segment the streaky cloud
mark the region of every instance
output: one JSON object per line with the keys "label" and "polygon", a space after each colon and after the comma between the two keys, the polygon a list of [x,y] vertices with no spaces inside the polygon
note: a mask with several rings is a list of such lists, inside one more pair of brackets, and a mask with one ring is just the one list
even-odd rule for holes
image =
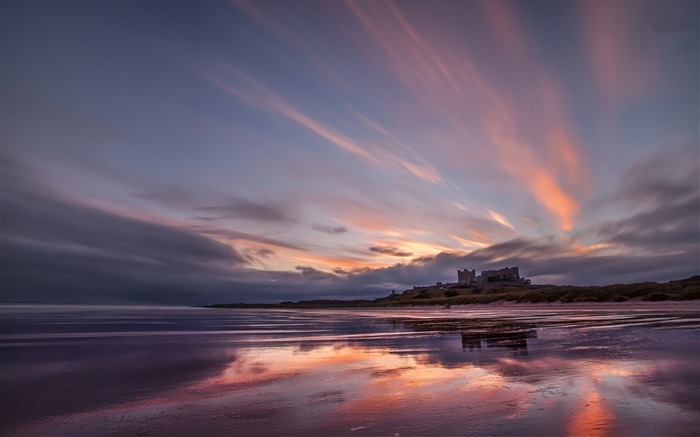
{"label": "streaky cloud", "polygon": [[339,235],[348,232],[347,228],[343,226],[334,226],[319,224],[312,224],[312,229],[324,233],[331,235]]}
{"label": "streaky cloud", "polygon": [[199,206],[194,209],[206,213],[210,213],[215,215],[214,219],[239,219],[259,221],[278,222],[290,222],[292,219],[285,210],[279,207],[260,203],[238,198],[230,198],[227,203],[223,205],[207,206]]}
{"label": "streaky cloud", "polygon": [[689,147],[671,149],[647,157],[631,164],[622,174],[616,192],[600,203],[602,207],[617,208],[623,211],[615,218],[602,221],[592,231],[604,242],[618,245],[632,249],[661,254],[666,253],[672,254],[681,251],[692,253],[700,251],[700,181],[697,176],[700,171],[700,152]]}
{"label": "streaky cloud", "polygon": [[378,253],[385,255],[389,255],[397,257],[408,257],[413,255],[413,253],[401,250],[393,246],[373,246],[368,249],[373,252]]}
{"label": "streaky cloud", "polygon": [[[380,61],[424,106],[438,112],[450,126],[449,136],[458,144],[482,143],[491,147],[454,147],[443,152],[457,162],[467,160],[490,166],[521,184],[537,202],[553,215],[562,229],[568,231],[573,228],[582,202],[589,193],[589,168],[568,111],[571,104],[561,89],[560,80],[553,70],[545,68],[540,64],[527,34],[508,4],[487,2],[482,6],[486,20],[491,20],[489,31],[493,30],[508,49],[515,51],[497,74],[478,63],[468,44],[461,47],[443,44],[430,32],[424,32],[418,18],[411,16],[393,3],[347,1],[346,6],[383,56]],[[528,100],[517,99],[516,83],[526,90],[535,87],[536,91]],[[528,137],[521,134],[533,125],[539,126],[539,133]],[[503,71],[516,71],[529,73],[503,77]]]}
{"label": "streaky cloud", "polygon": [[513,229],[515,229],[515,228],[512,224],[508,219],[508,218],[496,212],[491,210],[487,210],[489,217],[498,223],[506,227]]}
{"label": "streaky cloud", "polygon": [[[255,107],[280,115],[294,122],[339,148],[385,171],[402,173],[412,175],[427,182],[444,185],[444,181],[439,172],[428,162],[424,160],[416,160],[412,161],[405,158],[405,153],[399,155],[388,148],[381,147],[377,141],[373,148],[365,142],[361,142],[337,127],[323,121],[299,109],[286,99],[263,84],[236,68],[229,66],[226,70],[230,79],[222,79],[219,75],[206,71],[199,72],[202,76],[229,94],[246,102]],[[242,84],[234,85],[233,77]],[[399,147],[404,149],[408,146],[402,145]]]}
{"label": "streaky cloud", "polygon": [[215,289],[232,270],[245,266],[249,262],[240,253],[230,246],[175,226],[123,216],[70,201],[3,161],[3,188],[0,194],[2,205],[2,229],[0,234],[3,290],[2,300],[6,302],[140,302],[147,301],[180,302],[190,300],[197,290]]}

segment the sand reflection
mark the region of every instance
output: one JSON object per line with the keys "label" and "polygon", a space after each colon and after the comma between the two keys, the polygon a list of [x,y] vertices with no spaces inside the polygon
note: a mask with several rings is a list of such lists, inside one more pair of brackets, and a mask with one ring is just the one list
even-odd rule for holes
{"label": "sand reflection", "polygon": [[594,437],[610,435],[614,417],[612,412],[598,391],[591,391],[586,398],[578,402],[576,409],[577,411],[571,419],[566,429],[568,435],[574,437],[582,437],[587,436]]}
{"label": "sand reflection", "polygon": [[[237,435],[402,435],[558,435],[581,436],[614,435],[684,435],[698,426],[698,356],[696,331],[655,331],[645,327],[588,330],[548,325],[531,316],[527,323],[495,318],[360,318],[350,312],[308,318],[305,312],[291,312],[289,316],[262,312],[255,324],[245,325],[235,312],[224,321],[236,327],[235,334],[189,335],[190,329],[181,331],[176,351],[167,336],[148,336],[149,345],[141,354],[133,355],[131,339],[105,345],[105,352],[123,346],[123,354],[109,359],[119,363],[119,381],[99,386],[110,390],[129,381],[151,391],[128,392],[112,399],[99,392],[92,399],[102,399],[103,403],[90,408],[65,403],[65,411],[4,430],[3,435],[228,435],[234,428]],[[143,384],[144,361],[152,362],[145,375],[149,381],[161,371],[168,374],[167,384]],[[275,327],[293,319],[301,332],[282,334]],[[80,380],[71,372],[63,372],[60,378],[73,385]],[[86,356],[96,347],[77,343]],[[261,333],[259,327],[264,321],[271,330]],[[59,390],[48,384],[43,393]],[[4,368],[20,372],[20,366]]]}
{"label": "sand reflection", "polygon": [[271,348],[254,348],[241,350],[234,361],[219,375],[204,380],[197,384],[200,387],[213,387],[254,382],[272,381],[277,379],[310,374],[321,375],[327,373],[336,373],[341,370],[361,369],[383,371],[389,372],[415,366],[415,360],[386,352],[388,351],[348,346],[343,344],[323,345],[309,349],[290,346]]}

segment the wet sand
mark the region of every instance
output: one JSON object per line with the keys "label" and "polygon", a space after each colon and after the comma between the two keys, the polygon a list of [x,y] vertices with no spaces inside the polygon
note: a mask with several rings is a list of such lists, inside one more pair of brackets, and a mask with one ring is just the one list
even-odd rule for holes
{"label": "wet sand", "polygon": [[2,307],[0,338],[3,359],[0,365],[0,433],[4,436],[144,435],[155,436],[221,435],[256,436],[300,435],[401,436],[436,435],[694,435],[700,428],[700,306],[697,302],[627,303],[606,304],[471,305],[449,309],[420,308],[349,310],[232,310],[187,308]]}
{"label": "wet sand", "polygon": [[[519,303],[511,301],[498,301],[493,303],[482,305],[476,305],[482,307],[486,306],[495,308],[506,307],[514,309],[532,310],[545,309],[558,309],[565,310],[569,309],[578,310],[606,310],[615,311],[640,310],[654,310],[658,311],[677,310],[700,311],[700,300],[665,301],[661,302],[657,302],[643,301],[638,299],[624,302],[579,302],[565,303],[561,302],[543,303]],[[456,305],[451,308],[468,308],[474,305]]]}

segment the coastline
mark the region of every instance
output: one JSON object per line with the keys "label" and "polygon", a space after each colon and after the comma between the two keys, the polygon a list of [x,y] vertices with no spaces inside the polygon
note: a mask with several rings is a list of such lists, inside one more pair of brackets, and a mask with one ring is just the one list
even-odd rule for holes
{"label": "coastline", "polygon": [[413,309],[440,310],[448,311],[453,310],[462,310],[480,308],[506,311],[511,309],[526,310],[546,310],[550,309],[565,310],[644,310],[648,309],[659,310],[677,310],[700,311],[700,299],[690,300],[662,301],[644,301],[638,299],[621,302],[563,302],[559,301],[553,302],[521,302],[501,300],[489,303],[454,304],[445,309],[445,304],[435,303],[384,305],[337,305],[329,304],[325,305],[309,304],[303,301],[292,304],[219,304],[202,306],[203,308],[226,309],[318,309],[341,310],[394,310],[398,309],[407,310]]}
{"label": "coastline", "polygon": [[593,307],[599,309],[609,306],[619,308],[624,304],[636,307],[649,305],[657,307],[662,303],[669,307],[683,308],[688,306],[687,302],[693,302],[700,308],[700,275],[685,279],[663,283],[652,282],[632,284],[617,284],[602,286],[556,286],[552,285],[519,287],[508,286],[489,290],[469,287],[444,287],[438,286],[416,290],[407,290],[399,294],[393,292],[389,295],[371,300],[304,300],[296,302],[287,301],[273,304],[261,304],[239,303],[204,305],[211,308],[272,308],[285,309],[308,308],[388,308],[428,306],[432,307],[441,306],[446,308],[459,306],[486,305],[494,307],[509,307],[525,305],[537,305],[547,307],[572,308]]}
{"label": "coastline", "polygon": [[574,302],[568,303],[562,302],[540,303],[523,303],[500,301],[489,304],[482,304],[454,305],[451,309],[469,308],[477,306],[506,310],[514,308],[521,309],[561,309],[565,310],[570,309],[620,310],[622,309],[639,310],[643,309],[664,310],[679,310],[700,311],[700,300],[695,300],[673,301],[667,301],[657,302],[637,300],[631,300],[623,302]]}

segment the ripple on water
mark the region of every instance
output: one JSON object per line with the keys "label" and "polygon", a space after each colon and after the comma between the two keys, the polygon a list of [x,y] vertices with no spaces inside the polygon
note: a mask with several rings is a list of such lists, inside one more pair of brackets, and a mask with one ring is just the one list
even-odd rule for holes
{"label": "ripple on water", "polygon": [[[137,325],[117,332],[106,332],[122,322],[87,312],[92,322],[71,333],[65,319],[45,317],[55,321],[49,332],[19,324],[0,339],[4,354],[0,373],[24,376],[3,383],[3,407],[18,400],[25,406],[41,400],[47,409],[42,413],[17,410],[17,426],[2,428],[2,435],[62,436],[67,435],[231,435],[320,435],[574,435],[663,433],[677,436],[700,425],[697,397],[700,322],[694,314],[646,311],[627,314],[566,311],[440,311],[419,309],[394,311],[247,311],[143,312],[136,314],[120,308],[120,316]],[[91,408],[78,401],[86,393],[76,387],[93,390]],[[21,372],[33,362],[52,372]],[[180,358],[198,356],[200,360],[173,366]],[[58,388],[64,384],[77,388],[73,392]]]}

